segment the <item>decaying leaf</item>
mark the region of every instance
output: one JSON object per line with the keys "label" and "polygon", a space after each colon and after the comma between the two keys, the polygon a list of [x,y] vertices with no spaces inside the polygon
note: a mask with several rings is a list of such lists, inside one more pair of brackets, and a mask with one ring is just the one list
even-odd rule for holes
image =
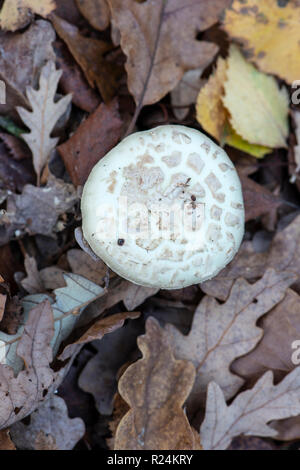
{"label": "decaying leaf", "polygon": [[0,14],[0,28],[4,30],[15,31],[24,27],[28,24],[33,14],[37,14],[40,16],[45,17],[49,15],[56,7],[55,0],[43,0],[42,2],[38,0],[5,0],[2,8]]}
{"label": "decaying leaf", "polygon": [[6,450],[4,451],[11,450],[16,450],[16,448],[10,437],[9,431],[7,430],[1,430],[0,433],[0,449],[1,451]]}
{"label": "decaying leaf", "polygon": [[124,364],[124,360],[130,361],[136,358],[136,338],[144,332],[144,326],[142,320],[134,320],[128,322],[121,328],[105,336],[99,341],[95,341],[91,344],[97,352],[87,363],[80,374],[78,382],[79,387],[86,392],[91,394],[95,401],[95,405],[100,414],[105,415],[112,415],[114,396],[117,391],[117,383],[118,373],[120,369]]}
{"label": "decaying leaf", "polygon": [[24,262],[25,269],[28,276],[21,280],[21,283],[24,288],[29,294],[33,294],[40,293],[44,291],[44,286],[42,280],[40,276],[37,268],[37,264],[35,258],[30,256],[26,254]]}
{"label": "decaying leaf", "polygon": [[127,368],[119,382],[119,393],[131,407],[129,411],[122,419],[117,429],[115,440],[115,450],[141,450],[145,449],[158,450],[176,450],[193,449],[195,444],[195,438],[182,407],[192,387],[195,376],[194,366],[187,361],[175,360],[168,342],[168,336],[159,326],[156,320],[149,318],[146,323],[146,335],[139,337],[138,344],[144,357]]}
{"label": "decaying leaf", "polygon": [[[0,78],[6,83],[6,105],[1,104],[1,114],[12,114],[15,110],[16,105],[31,108],[25,94],[27,86],[37,87],[41,68],[48,60],[55,60],[55,55],[52,47],[52,43],[55,39],[55,32],[52,26],[49,22],[42,20],[38,20],[22,33],[17,33],[13,34],[7,33],[1,35],[1,46],[6,53],[0,55]],[[35,44],[39,44],[38,49]]]}
{"label": "decaying leaf", "polygon": [[62,397],[52,395],[35,411],[30,415],[30,424],[25,424],[18,422],[11,426],[10,430],[13,441],[20,450],[72,450],[79,440],[83,437],[85,430],[84,421],[80,418],[76,418],[70,419],[68,415],[68,409]]}
{"label": "decaying leaf", "polygon": [[87,343],[98,339],[102,339],[105,334],[111,333],[123,326],[126,319],[134,319],[139,318],[140,312],[123,312],[125,313],[120,313],[103,318],[101,318],[90,326],[86,332],[77,340],[73,343],[65,347],[62,353],[59,357],[60,360],[65,360],[71,357],[74,346],[83,345]]}
{"label": "decaying leaf", "polygon": [[31,161],[29,160],[16,161],[11,155],[7,147],[4,142],[0,142],[0,185],[1,189],[7,191],[7,193],[12,192],[20,191],[21,192],[26,184],[33,184],[36,178],[34,170]]}
{"label": "decaying leaf", "polygon": [[89,303],[102,296],[105,292],[103,288],[82,277],[72,273],[65,273],[64,276],[66,286],[55,290],[55,302],[48,294],[35,294],[24,297],[23,302],[24,315],[23,322],[15,335],[10,335],[0,332],[0,355],[1,363],[8,364],[13,368],[16,373],[22,369],[24,364],[18,356],[18,345],[22,337],[24,329],[24,323],[33,308],[37,308],[41,302],[48,301],[52,308],[54,324],[54,330],[51,339],[51,345],[55,356],[62,341],[68,337],[77,323],[83,310]]}
{"label": "decaying leaf", "polygon": [[72,135],[70,139],[57,148],[62,157],[74,184],[77,185],[83,185],[94,165],[110,150],[117,144],[121,136],[123,125],[118,112],[118,104],[116,100],[107,105],[103,103],[80,125],[76,132]]}
{"label": "decaying leaf", "polygon": [[109,26],[110,20],[110,12],[107,0],[76,0],[76,3],[79,9],[82,14],[89,22],[94,28],[101,31],[105,29]]}
{"label": "decaying leaf", "polygon": [[34,234],[53,235],[53,232],[61,230],[65,227],[57,225],[59,216],[66,212],[71,211],[75,204],[78,200],[79,196],[73,185],[68,184],[61,180],[55,178],[50,175],[46,187],[38,187],[31,185],[25,185],[22,194],[10,194],[7,200],[7,205],[6,212],[0,216],[0,224],[6,229],[1,232],[0,242],[2,245],[6,243],[17,234],[21,235],[25,233]]}
{"label": "decaying leaf", "polygon": [[97,91],[90,87],[80,67],[74,60],[66,45],[60,41],[56,41],[54,44],[54,48],[56,56],[56,62],[59,69],[63,71],[60,81],[60,88],[63,94],[72,94],[72,103],[88,113],[94,112],[101,102],[101,99]]}
{"label": "decaying leaf", "polygon": [[257,65],[264,72],[277,75],[289,83],[291,83],[299,78],[300,70],[299,47],[300,34],[298,26],[300,18],[300,5],[294,1],[252,0],[233,0],[232,5],[225,11],[224,28],[231,38],[243,44],[247,57]]}
{"label": "decaying leaf", "polygon": [[205,403],[206,389],[208,384],[211,380],[215,380],[223,391],[227,400],[236,393],[243,383],[243,379],[231,372],[229,368],[234,359],[245,354],[255,346],[262,336],[262,329],[256,326],[256,320],[277,304],[283,297],[288,286],[295,280],[295,276],[288,272],[279,273],[269,269],[261,280],[251,285],[242,278],[236,280],[231,290],[229,298],[224,304],[220,304],[212,297],[206,296],[200,303],[196,311],[190,333],[186,336],[181,334],[178,330],[171,325],[167,325],[166,330],[176,358],[192,361],[196,369],[196,380],[192,391],[188,399],[187,404],[192,413],[198,410]]}
{"label": "decaying leaf", "polygon": [[[218,141],[223,145],[226,143],[233,147],[248,153],[258,158],[265,156],[271,150],[263,146],[251,144],[236,133],[230,124],[228,111],[225,107],[222,98],[224,95],[224,84],[227,79],[227,61],[219,57],[217,63],[215,71],[210,76],[207,82],[200,91],[197,99],[196,108],[196,117],[201,126]],[[240,105],[243,106],[243,101]]]}
{"label": "decaying leaf", "polygon": [[108,0],[111,9],[112,23],[120,31],[121,39],[121,48],[127,57],[126,68],[128,76],[128,87],[136,102],[139,107],[157,102],[177,85],[186,70],[206,67],[212,60],[218,49],[215,44],[196,40],[196,34],[208,28],[218,21],[219,16],[225,7],[229,5],[229,0],[212,0],[208,3],[201,0],[193,0],[183,7],[181,0],[149,0],[140,4],[133,0]]}
{"label": "decaying leaf", "polygon": [[0,366],[0,429],[6,428],[16,421],[21,420],[29,414],[43,401],[48,389],[54,380],[54,372],[50,369],[49,364],[52,359],[52,349],[50,345],[54,331],[53,324],[53,316],[50,303],[46,300],[30,311],[23,332],[16,349],[16,354],[25,363],[25,369],[15,377],[13,369],[9,366],[2,363]]}
{"label": "decaying leaf", "polygon": [[266,75],[256,69],[253,65],[246,61],[237,47],[232,44],[227,62],[227,79],[224,84],[225,93],[223,101],[230,114],[230,123],[237,134],[250,143],[274,148],[279,147],[286,147],[286,140],[288,133],[288,113],[289,101],[287,91],[283,86],[280,90],[274,78]]}
{"label": "decaying leaf", "polygon": [[56,70],[54,62],[49,61],[42,69],[39,82],[40,86],[38,90],[28,87],[26,94],[32,108],[32,112],[20,107],[17,108],[20,116],[31,132],[27,134],[23,134],[23,138],[29,146],[33,155],[33,163],[38,179],[39,186],[40,176],[42,170],[46,164],[52,151],[55,147],[59,139],[50,137],[52,131],[57,121],[65,112],[72,99],[71,95],[68,95],[55,102],[55,96],[59,80],[63,72]]}
{"label": "decaying leaf", "polygon": [[300,436],[300,415],[294,417],[275,421],[269,425],[278,432],[273,438],[277,440],[284,441],[288,441],[299,440]]}
{"label": "decaying leaf", "polygon": [[297,368],[291,372],[276,386],[273,385],[273,375],[271,371],[266,372],[258,381],[252,389],[240,393],[230,406],[226,405],[225,399],[221,389],[217,383],[211,382],[208,387],[207,401],[205,418],[201,426],[201,441],[204,449],[209,450],[226,449],[230,444],[233,437],[243,434],[247,435],[268,436],[272,437],[276,435],[276,431],[267,424],[272,420],[285,418],[298,415],[300,411],[300,367]]}
{"label": "decaying leaf", "polygon": [[291,289],[287,289],[284,299],[273,308],[261,321],[260,326],[263,330],[263,336],[261,340],[254,349],[243,356],[234,361],[231,367],[232,371],[247,380],[247,384],[252,385],[262,374],[268,370],[273,371],[276,382],[280,380],[288,373],[295,368],[295,361],[293,364],[293,352],[296,357],[298,352],[293,348],[293,344],[300,336],[300,326],[299,322],[300,314],[300,296]]}
{"label": "decaying leaf", "polygon": [[104,101],[109,102],[113,97],[118,86],[118,79],[120,72],[119,68],[115,65],[109,62],[103,57],[112,47],[109,43],[96,39],[83,36],[80,34],[77,27],[60,18],[56,15],[52,14],[51,19],[57,33],[66,44],[72,55],[83,71],[88,82],[93,89],[96,85],[99,90]]}
{"label": "decaying leaf", "polygon": [[201,89],[197,99],[196,109],[197,117],[196,115],[198,121],[205,130],[221,143],[224,139],[224,131],[227,118],[227,113],[222,101],[222,96],[224,93],[224,83],[227,77],[226,73],[227,67],[226,61],[219,56],[215,71],[210,76],[205,86]]}
{"label": "decaying leaf", "polygon": [[281,198],[272,194],[267,188],[257,183],[253,180],[241,174],[239,174],[242,186],[243,195],[245,211],[245,221],[249,221],[269,212],[276,209],[281,206],[282,202]]}
{"label": "decaying leaf", "polygon": [[128,310],[132,310],[138,306],[143,303],[146,298],[150,297],[156,294],[160,289],[140,286],[127,281],[123,284],[124,288],[124,293],[122,297],[125,306]]}
{"label": "decaying leaf", "polygon": [[171,92],[171,101],[173,108],[173,112],[178,120],[182,120],[188,115],[190,106],[195,103],[199,92],[201,88],[204,84],[205,80],[200,78],[203,72],[203,68],[198,68],[200,69],[190,70],[185,73],[182,78],[178,84]]}
{"label": "decaying leaf", "polygon": [[298,292],[300,292],[299,274],[300,264],[300,214],[283,230],[276,233],[267,252],[256,252],[251,242],[244,242],[241,247],[237,255],[232,262],[213,279],[202,284],[201,287],[206,293],[222,300],[226,300],[234,281],[238,277],[244,277],[245,279],[254,280],[262,276],[268,266],[280,271],[289,271],[298,277],[293,287]]}
{"label": "decaying leaf", "polygon": [[83,251],[79,249],[70,249],[67,254],[67,259],[72,271],[73,272],[82,276],[97,284],[102,284],[108,268],[103,261],[99,259],[98,261],[94,260],[88,255]]}

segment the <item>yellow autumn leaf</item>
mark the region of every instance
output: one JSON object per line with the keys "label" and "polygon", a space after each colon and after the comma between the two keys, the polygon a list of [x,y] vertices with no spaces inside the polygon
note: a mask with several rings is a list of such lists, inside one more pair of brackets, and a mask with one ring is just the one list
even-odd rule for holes
{"label": "yellow autumn leaf", "polygon": [[2,8],[0,14],[0,28],[7,31],[15,31],[27,25],[29,21],[32,14],[37,14],[43,17],[45,17],[51,13],[56,7],[55,0],[5,0]]}
{"label": "yellow autumn leaf", "polygon": [[280,89],[275,79],[259,71],[251,64],[247,62],[237,47],[232,44],[227,62],[227,79],[224,84],[225,93],[222,99],[225,106],[230,114],[230,123],[233,129],[244,139],[251,143],[266,146],[273,148],[286,147],[286,140],[288,133],[288,114],[289,106],[287,89],[283,87]]}
{"label": "yellow autumn leaf", "polygon": [[272,151],[270,148],[251,144],[238,135],[232,128],[229,122],[229,115],[222,101],[222,97],[224,94],[224,84],[227,78],[226,69],[227,71],[227,61],[219,57],[215,71],[211,75],[205,86],[201,89],[196,102],[196,116],[198,121],[205,130],[223,145],[226,144],[243,151],[257,158],[261,158]]}
{"label": "yellow autumn leaf", "polygon": [[224,128],[227,117],[225,109],[222,102],[221,97],[224,92],[224,83],[226,79],[226,69],[227,67],[226,60],[219,57],[215,71],[211,75],[205,86],[201,89],[196,102],[196,116],[198,121],[205,130],[214,137],[217,141],[221,142],[223,138]]}
{"label": "yellow autumn leaf", "polygon": [[225,30],[231,38],[243,44],[248,59],[252,61],[264,72],[277,75],[290,83],[299,78],[300,74],[300,7],[296,3],[291,1],[261,0],[233,0],[231,7],[226,10],[223,22]]}
{"label": "yellow autumn leaf", "polygon": [[272,152],[272,149],[268,147],[252,144],[251,144],[245,140],[235,132],[232,128],[228,122],[225,128],[225,140],[226,144],[237,149],[249,154],[257,158],[262,158],[266,155]]}

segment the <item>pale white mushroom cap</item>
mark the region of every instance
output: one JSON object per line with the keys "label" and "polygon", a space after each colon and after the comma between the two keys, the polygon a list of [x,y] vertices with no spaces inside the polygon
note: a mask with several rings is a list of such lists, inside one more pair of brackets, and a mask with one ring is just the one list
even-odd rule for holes
{"label": "pale white mushroom cap", "polygon": [[238,250],[244,234],[244,208],[240,180],[232,163],[224,151],[206,136],[197,130],[177,125],[166,125],[147,131],[135,133],[126,138],[95,165],[84,187],[81,203],[82,217],[82,228],[85,239],[96,254],[117,274],[139,285],[169,289],[176,289],[202,282],[213,277],[230,262]]}

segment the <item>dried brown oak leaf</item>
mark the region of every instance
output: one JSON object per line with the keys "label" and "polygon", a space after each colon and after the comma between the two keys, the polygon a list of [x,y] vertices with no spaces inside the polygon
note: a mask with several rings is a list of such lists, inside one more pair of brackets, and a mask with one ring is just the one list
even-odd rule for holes
{"label": "dried brown oak leaf", "polygon": [[[92,395],[95,401],[95,405],[100,414],[105,415],[111,415],[113,411],[113,404],[114,396],[117,391],[118,372],[124,365],[124,360],[131,362],[136,359],[136,338],[144,332],[144,319],[127,322],[123,327],[118,329],[110,334],[105,336],[99,341],[93,341],[92,346],[98,352],[84,366],[81,372],[78,380],[78,384],[81,389]],[[126,404],[126,412],[129,406]],[[119,416],[121,418],[125,413]]]}
{"label": "dried brown oak leaf", "polygon": [[0,214],[0,223],[6,229],[2,231],[0,238],[0,244],[6,243],[16,235],[16,231],[19,231],[19,235],[26,233],[32,234],[53,235],[54,231],[58,231],[57,222],[60,215],[71,210],[78,200],[78,195],[73,185],[65,183],[63,181],[50,176],[46,187],[38,187],[30,185],[26,185],[23,190],[22,194],[12,194],[8,197],[6,212],[2,218]]}
{"label": "dried brown oak leaf", "polygon": [[81,13],[89,22],[94,28],[101,31],[105,29],[109,26],[110,20],[110,12],[107,0],[76,0],[77,6]]}
{"label": "dried brown oak leaf", "polygon": [[221,389],[217,383],[211,382],[208,388],[206,410],[205,418],[201,426],[201,442],[205,450],[219,450],[226,449],[230,444],[232,439],[236,436],[243,434],[270,437],[275,437],[277,432],[267,424],[272,420],[290,417],[300,414],[300,367],[298,367],[291,372],[278,385],[273,385],[273,375],[271,371],[266,372],[258,381],[252,389],[244,391],[237,396],[230,406],[227,406],[224,396]]}
{"label": "dried brown oak leaf", "polygon": [[237,279],[232,288],[228,299],[224,304],[220,304],[213,297],[205,296],[197,308],[190,333],[186,336],[182,334],[172,325],[167,325],[165,329],[176,358],[192,361],[196,369],[196,379],[187,403],[188,408],[192,414],[204,405],[207,386],[210,381],[214,380],[218,383],[227,399],[233,396],[244,383],[243,379],[230,371],[230,366],[234,359],[245,354],[255,346],[262,336],[262,329],[256,326],[257,319],[266,313],[282,299],[288,286],[293,283],[296,276],[288,272],[279,272],[269,269],[261,280],[252,285],[242,278]]}
{"label": "dried brown oak leaf", "polygon": [[72,272],[79,274],[97,284],[103,284],[103,279],[105,276],[108,268],[102,260],[97,261],[93,259],[83,251],[79,249],[70,249],[67,253],[67,260],[71,268]]}
{"label": "dried brown oak leaf", "polygon": [[12,368],[4,364],[0,364],[0,429],[6,428],[15,422],[22,419],[32,412],[43,401],[48,389],[53,383],[55,378],[54,374],[49,365],[52,359],[52,349],[50,345],[51,340],[54,333],[53,316],[51,306],[48,300],[46,300],[30,311],[29,316],[24,328],[24,331],[17,347],[17,354],[25,362],[25,368],[15,378]]}
{"label": "dried brown oak leaf", "polygon": [[83,185],[94,165],[110,150],[118,143],[122,133],[123,124],[119,116],[117,100],[113,100],[110,104],[106,105],[103,103],[83,122],[69,140],[58,147],[58,150],[62,157],[74,185]]}
{"label": "dried brown oak leaf", "polygon": [[[28,100],[25,95],[26,86],[37,87],[41,67],[49,60],[55,60],[55,55],[52,47],[52,43],[55,39],[55,32],[52,26],[49,22],[42,20],[38,20],[22,33],[17,33],[13,34],[7,33],[1,35],[1,45],[2,49],[6,53],[0,55],[0,79],[4,81],[6,85],[6,105],[1,105],[1,114],[6,115],[8,113],[14,117],[19,115],[14,111],[16,106],[30,107]],[[37,43],[40,47],[35,47]]]}
{"label": "dried brown oak leaf", "polygon": [[279,197],[272,194],[268,189],[261,185],[257,183],[253,180],[242,174],[239,174],[242,185],[243,196],[245,208],[245,221],[251,220],[268,213],[273,210],[276,210],[283,202]]}
{"label": "dried brown oak leaf", "polygon": [[104,59],[104,55],[112,49],[112,45],[104,41],[88,37],[82,36],[79,32],[77,27],[69,23],[56,15],[52,14],[50,18],[57,33],[66,44],[72,55],[83,71],[88,82],[93,89],[96,85],[99,90],[104,101],[109,102],[113,97],[118,87],[118,81],[120,70],[116,65]]}
{"label": "dried brown oak leaf", "polygon": [[123,418],[118,426],[115,438],[115,450],[192,450],[195,445],[194,435],[182,407],[193,385],[195,374],[194,366],[188,361],[175,360],[169,344],[167,335],[160,327],[155,319],[149,318],[146,323],[146,334],[138,338],[138,345],[144,357],[127,368],[119,382],[119,393],[131,407],[129,411]]}
{"label": "dried brown oak leaf", "polygon": [[4,143],[5,142],[0,142],[0,187],[4,190],[10,192],[22,191],[24,186],[27,184],[34,184],[36,178],[34,169],[30,160],[16,161],[9,153],[9,151]]}
{"label": "dried brown oak leaf", "polygon": [[83,437],[85,430],[85,425],[81,418],[76,418],[70,419],[68,415],[68,410],[64,400],[60,397],[52,394],[40,407],[31,414],[29,424],[25,424],[18,422],[11,426],[10,430],[12,438],[18,449],[27,450],[72,450],[79,440]]}
{"label": "dried brown oak leaf", "polygon": [[71,344],[66,346],[62,353],[59,357],[59,359],[64,361],[73,355],[73,351],[79,345],[83,346],[85,344],[98,339],[102,339],[104,335],[111,333],[115,331],[123,326],[126,319],[135,319],[140,316],[140,312],[125,312],[112,315],[98,320],[91,326],[87,330],[80,338]]}
{"label": "dried brown oak leaf", "polygon": [[212,280],[201,284],[201,288],[204,292],[221,300],[226,300],[234,281],[238,277],[243,277],[247,279],[252,280],[262,276],[267,266],[271,267],[279,271],[289,271],[295,273],[298,277],[293,287],[298,293],[300,290],[299,273],[300,269],[300,215],[298,215],[284,230],[277,232],[268,251],[264,252],[256,252],[253,247],[252,242],[244,242],[234,260]]}
{"label": "dried brown oak leaf", "polygon": [[101,101],[100,95],[98,94],[96,90],[92,89],[88,83],[80,67],[74,60],[66,45],[62,41],[58,40],[54,42],[54,48],[56,56],[56,61],[58,68],[62,70],[63,73],[60,82],[60,88],[63,94],[72,93],[72,103],[88,113],[92,113],[99,105]]}
{"label": "dried brown oak leaf", "polygon": [[50,156],[51,152],[56,146],[59,139],[50,137],[52,131],[59,118],[65,113],[72,99],[72,95],[68,95],[55,102],[55,97],[58,84],[63,71],[57,71],[54,62],[50,61],[42,68],[41,72],[38,91],[28,86],[26,94],[32,108],[32,112],[20,107],[17,108],[19,114],[23,121],[30,130],[30,133],[24,133],[22,136],[32,151],[33,157],[33,163],[38,179],[38,186],[40,182],[40,175]]}
{"label": "dried brown oak leaf", "polygon": [[268,370],[272,370],[276,381],[280,380],[288,373],[295,368],[297,351],[293,346],[294,340],[297,346],[297,339],[300,338],[300,296],[291,289],[287,289],[284,299],[273,308],[261,321],[260,326],[263,330],[263,336],[261,340],[254,349],[244,356],[237,359],[231,366],[231,370],[245,379],[248,385],[252,386],[261,375]]}
{"label": "dried brown oak leaf", "polygon": [[34,257],[30,256],[26,253],[24,261],[24,265],[26,272],[27,276],[20,281],[23,288],[30,294],[43,293],[45,289],[43,282],[38,270],[36,260]]}
{"label": "dried brown oak leaf", "polygon": [[5,450],[16,450],[16,448],[10,437],[9,430],[1,430],[0,433],[0,451]]}
{"label": "dried brown oak leaf", "polygon": [[113,26],[120,30],[121,42],[121,48],[127,57],[126,68],[128,76],[128,87],[135,100],[138,108],[158,101],[178,84],[186,70],[200,68],[204,68],[211,62],[218,50],[217,45],[195,39],[198,33],[207,29],[217,22],[222,11],[230,4],[230,0],[212,0],[208,2],[203,0],[190,0],[187,4],[183,4],[182,0],[148,0],[142,3],[138,3],[133,0],[108,0],[111,10]]}
{"label": "dried brown oak leaf", "polygon": [[48,16],[56,7],[55,0],[5,0],[2,8],[0,14],[0,28],[7,31],[15,31],[19,29],[24,28],[30,21],[34,14],[44,17]]}

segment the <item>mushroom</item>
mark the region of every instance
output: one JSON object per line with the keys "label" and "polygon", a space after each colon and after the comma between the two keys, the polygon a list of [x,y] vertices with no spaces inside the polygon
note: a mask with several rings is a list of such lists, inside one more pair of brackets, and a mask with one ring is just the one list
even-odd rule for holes
{"label": "mushroom", "polygon": [[210,279],[219,273],[233,258],[240,246],[244,232],[244,208],[240,181],[234,166],[224,151],[205,135],[194,129],[177,125],[164,125],[148,131],[138,132],[128,136],[94,166],[84,187],[81,203],[83,236],[92,251],[120,276],[138,285],[168,289],[178,289]]}

